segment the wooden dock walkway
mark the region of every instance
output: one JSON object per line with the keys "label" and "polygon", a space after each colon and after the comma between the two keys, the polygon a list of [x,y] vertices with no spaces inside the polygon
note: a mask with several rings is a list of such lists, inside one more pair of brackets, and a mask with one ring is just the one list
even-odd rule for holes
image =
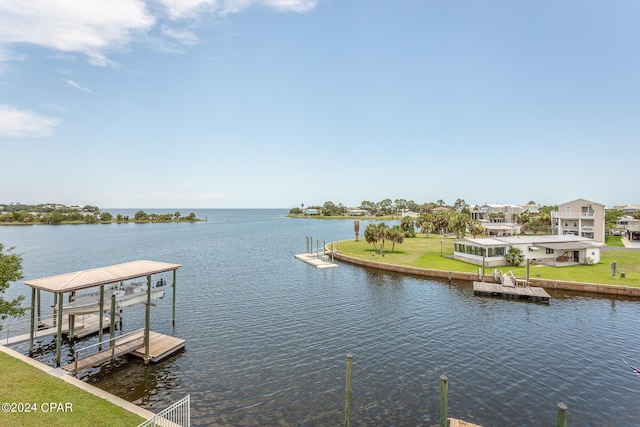
{"label": "wooden dock walkway", "polygon": [[333,263],[329,261],[330,257],[327,255],[323,255],[321,259],[315,254],[310,254],[306,253],[304,254],[294,255],[295,258],[309,264],[314,266],[319,269],[332,268],[338,267],[338,264]]}
{"label": "wooden dock walkway", "polygon": [[516,279],[515,284],[512,278],[507,275],[502,275],[502,283],[473,282],[474,295],[493,296],[514,299],[523,299],[538,302],[549,303],[550,295],[542,288],[529,286],[524,279]]}
{"label": "wooden dock walkway", "polygon": [[449,427],[482,427],[479,425],[475,424],[461,420],[460,420],[453,418],[447,418],[448,424]]}
{"label": "wooden dock walkway", "polygon": [[[103,341],[102,345],[108,348],[79,359],[62,367],[65,370],[74,373],[81,370],[92,367],[97,366],[114,358],[129,354],[143,359],[145,358],[144,337],[144,330],[142,329],[121,338],[114,339],[114,345],[109,348],[109,340]],[[150,331],[149,342],[149,360],[154,363],[163,359],[185,347],[186,340]],[[94,344],[91,348],[98,344]]]}
{"label": "wooden dock walkway", "polygon": [[[76,316],[74,324],[74,338],[81,338],[99,332],[99,316],[96,314],[88,314],[90,315]],[[34,339],[57,335],[58,330],[57,326],[53,326],[53,322],[49,320],[41,324],[43,327],[34,332]],[[1,345],[13,345],[29,341],[31,333],[27,333],[5,338],[0,341]],[[68,334],[69,330],[69,320],[67,315],[64,315],[62,323],[62,334]],[[110,320],[109,316],[103,316],[103,330],[109,330]]]}

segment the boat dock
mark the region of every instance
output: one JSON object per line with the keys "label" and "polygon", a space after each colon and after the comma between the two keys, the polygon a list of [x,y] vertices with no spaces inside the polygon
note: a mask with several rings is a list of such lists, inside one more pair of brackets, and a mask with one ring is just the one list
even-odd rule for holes
{"label": "boat dock", "polygon": [[[75,351],[75,360],[71,363],[61,367],[65,370],[74,373],[87,368],[98,366],[107,361],[128,354],[145,360],[144,329],[140,329],[120,337],[113,340],[113,345],[110,346],[110,340],[106,340],[100,343],[91,345]],[[184,348],[186,341],[182,339],[166,335],[151,331],[149,331],[149,361],[155,363]],[[90,355],[80,358],[79,356],[80,352],[95,348],[98,347],[98,351]],[[102,351],[101,346],[107,347]]]}
{"label": "boat dock", "polygon": [[327,255],[322,255],[321,259],[316,254],[312,253],[312,254],[305,253],[305,254],[294,255],[295,258],[309,264],[314,266],[319,269],[332,268],[338,267],[338,264],[332,262],[328,260],[331,258]]}
{"label": "boat dock", "polygon": [[538,302],[549,303],[551,296],[542,288],[529,286],[528,282],[524,279],[515,278],[511,273],[508,275],[502,273],[500,283],[473,282],[474,295],[493,296],[512,299],[523,299]]}

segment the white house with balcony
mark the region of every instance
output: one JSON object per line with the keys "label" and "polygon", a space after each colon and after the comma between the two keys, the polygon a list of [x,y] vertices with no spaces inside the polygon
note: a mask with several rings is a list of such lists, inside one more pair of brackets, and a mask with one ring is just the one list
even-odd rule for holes
{"label": "white house with balcony", "polygon": [[583,199],[578,199],[573,201],[558,205],[558,211],[551,213],[552,230],[552,234],[557,235],[572,235],[589,238],[598,243],[604,244],[605,238],[605,206],[601,204]]}

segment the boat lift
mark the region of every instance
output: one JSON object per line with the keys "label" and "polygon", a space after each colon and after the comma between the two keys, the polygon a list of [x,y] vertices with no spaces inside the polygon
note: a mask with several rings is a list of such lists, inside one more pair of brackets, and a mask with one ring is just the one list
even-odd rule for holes
{"label": "boat lift", "polygon": [[[147,285],[147,290],[144,336],[144,363],[148,364],[152,358],[149,353],[151,332],[150,327],[150,309],[152,297],[152,275],[168,272],[173,272],[173,293],[172,322],[175,327],[176,297],[176,280],[177,270],[182,265],[146,260],[140,260],[121,264],[69,273],[37,279],[24,281],[24,284],[32,288],[29,339],[29,353],[33,352],[33,343],[37,333],[37,328],[35,314],[40,312],[40,291],[53,292],[57,308],[55,323],[57,328],[56,339],[56,366],[60,367],[61,357],[61,342],[63,330],[63,300],[64,294],[92,288],[99,287],[98,329],[99,341],[102,341],[102,333],[105,328],[104,319],[105,303],[104,299],[106,286],[125,281],[146,277]],[[111,314],[110,319],[111,325],[110,330],[111,338],[113,338],[116,303],[113,292],[110,306]],[[75,315],[69,314],[67,323],[69,337],[73,339],[74,331]]]}

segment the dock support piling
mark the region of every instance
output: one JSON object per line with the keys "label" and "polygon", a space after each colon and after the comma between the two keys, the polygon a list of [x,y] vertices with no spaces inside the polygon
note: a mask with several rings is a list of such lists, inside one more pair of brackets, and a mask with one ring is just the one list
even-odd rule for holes
{"label": "dock support piling", "polygon": [[440,427],[447,427],[448,421],[447,423],[448,413],[448,377],[443,374],[440,378]]}
{"label": "dock support piling", "polygon": [[39,325],[41,322],[41,292],[39,288],[36,292],[37,304],[37,324]]}
{"label": "dock support piling", "polygon": [[176,270],[174,270],[173,273],[173,282],[172,286],[173,290],[173,297],[172,316],[172,324],[175,328],[176,310],[176,276],[177,278]]}
{"label": "dock support piling", "polygon": [[[69,328],[67,338],[70,343],[72,343],[74,339],[75,331],[75,317],[74,315],[70,315],[68,316]],[[75,300],[75,291],[72,291],[69,295],[69,302],[71,302]]]}
{"label": "dock support piling", "polygon": [[150,317],[151,295],[151,278],[150,274],[147,278],[147,298],[145,314],[144,344],[145,350],[144,364],[149,364],[150,342]]}
{"label": "dock support piling", "polygon": [[557,408],[556,427],[566,427],[567,425],[567,406],[563,403],[561,402],[557,404]]}
{"label": "dock support piling", "polygon": [[[104,312],[103,314],[104,308],[104,285],[100,286],[99,310],[99,320],[98,341],[102,343],[103,333],[103,322]],[[99,345],[98,349],[101,350],[103,346]]]}
{"label": "dock support piling", "polygon": [[34,307],[35,309],[36,289],[32,288],[31,302],[30,325],[29,349],[30,354],[33,352],[34,334],[35,312]]}
{"label": "dock support piling", "polygon": [[112,293],[111,298],[110,322],[110,347],[113,347],[114,343],[115,329],[116,305],[116,297],[115,293]]}
{"label": "dock support piling", "polygon": [[345,397],[345,418],[344,423],[345,427],[350,427],[351,409],[352,383],[352,378],[353,354],[347,354],[346,378]]}
{"label": "dock support piling", "polygon": [[54,294],[54,296],[57,296],[57,324],[56,347],[56,367],[60,367],[61,355],[61,347],[62,327],[63,309],[62,311],[63,301],[63,293]]}

